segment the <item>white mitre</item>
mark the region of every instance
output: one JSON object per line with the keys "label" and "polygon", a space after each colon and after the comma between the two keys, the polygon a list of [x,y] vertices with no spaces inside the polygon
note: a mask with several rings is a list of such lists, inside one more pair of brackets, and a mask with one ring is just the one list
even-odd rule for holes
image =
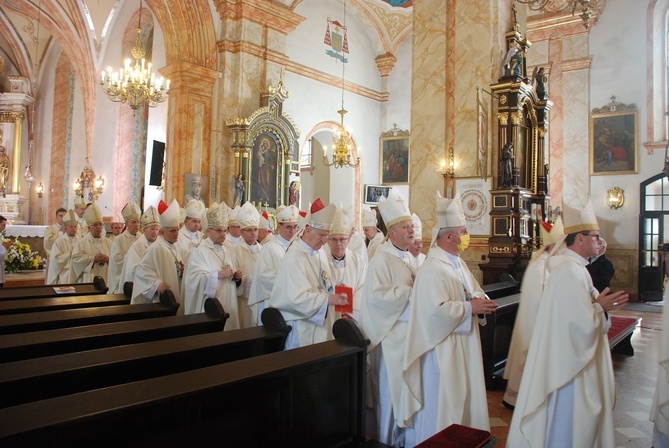
{"label": "white mitre", "polygon": [[215,207],[210,207],[207,211],[207,220],[208,228],[219,227],[228,227],[230,214],[230,209],[224,202]]}
{"label": "white mitre", "polygon": [[103,222],[103,217],[101,209],[95,204],[91,204],[84,213],[84,218],[86,222],[89,226],[96,222]]}
{"label": "white mitre", "polygon": [[76,226],[78,223],[78,217],[73,209],[69,209],[66,214],[65,216],[64,214],[63,221],[64,225],[69,226]]}
{"label": "white mitre", "polygon": [[375,211],[365,204],[362,208],[362,227],[377,227],[377,216]]}
{"label": "white mitre", "polygon": [[352,216],[352,212],[350,207],[345,208],[340,204],[335,213],[332,223],[331,230],[331,234],[341,234],[349,236],[353,225]]}
{"label": "white mitre", "polygon": [[279,207],[278,212],[276,215],[276,221],[279,223],[293,222],[297,222],[299,215],[299,209],[292,205],[289,206]]}
{"label": "white mitre", "polygon": [[159,217],[160,224],[161,228],[178,227],[180,222],[180,208],[178,203],[175,198],[170,205],[163,212]]}
{"label": "white mitre", "polygon": [[568,205],[563,203],[563,209],[564,231],[565,235],[593,230],[599,230],[599,227],[592,203],[589,197],[586,205],[581,209],[577,208],[573,208]]}
{"label": "white mitre", "polygon": [[407,201],[397,188],[394,188],[390,190],[387,198],[381,196],[378,206],[379,210],[387,228],[389,228],[396,223],[407,220],[411,221],[412,217],[408,205]]}
{"label": "white mitre", "polygon": [[186,217],[194,218],[198,219],[202,219],[206,211],[206,208],[203,202],[198,200],[192,199],[194,200],[189,201],[185,209]]}
{"label": "white mitre", "polygon": [[155,225],[160,225],[160,221],[159,216],[157,209],[153,206],[149,206],[141,217],[140,220],[141,225],[145,228]]}
{"label": "white mitre", "polygon": [[322,230],[330,230],[331,228],[336,210],[336,206],[332,204],[325,206],[321,199],[317,198],[311,205],[307,217],[307,224],[312,227]]}
{"label": "white mitre", "polygon": [[141,217],[141,210],[138,204],[134,201],[131,201],[125,205],[122,210],[121,213],[126,223],[135,220],[139,220]]}
{"label": "white mitre", "polygon": [[420,219],[416,213],[412,213],[412,220],[414,228],[414,240],[417,240],[422,239],[422,223]]}
{"label": "white mitre", "polygon": [[245,202],[239,209],[236,215],[237,220],[239,225],[242,229],[252,227],[258,227],[260,220],[260,214],[256,208],[252,206],[250,202]]}

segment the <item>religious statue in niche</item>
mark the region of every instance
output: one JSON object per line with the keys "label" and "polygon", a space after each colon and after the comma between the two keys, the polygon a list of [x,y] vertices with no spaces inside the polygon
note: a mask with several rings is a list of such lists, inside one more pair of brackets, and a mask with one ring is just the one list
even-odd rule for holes
{"label": "religious statue in niche", "polygon": [[505,58],[503,68],[504,76],[522,76],[522,68],[523,56],[522,49],[518,42],[514,41],[512,45],[509,49]]}
{"label": "religious statue in niche", "polygon": [[242,173],[239,173],[234,179],[234,190],[233,207],[244,205],[243,204],[245,189],[245,185],[242,177]]}
{"label": "religious statue in niche", "polygon": [[255,140],[253,148],[252,173],[254,173],[251,191],[251,201],[262,203],[268,202],[271,206],[275,206],[276,196],[276,175],[276,158],[277,150],[276,143],[270,135],[262,134]]}
{"label": "religious statue in niche", "polygon": [[10,161],[8,156],[6,152],[6,148],[2,144],[2,133],[0,130],[0,191],[5,197],[7,190],[7,185],[9,174],[10,165]]}
{"label": "religious statue in niche", "polygon": [[510,140],[503,148],[500,154],[500,164],[499,175],[498,188],[510,187],[512,184],[512,173],[513,159],[514,157],[512,152],[513,144]]}
{"label": "religious statue in niche", "polygon": [[535,89],[537,96],[540,100],[548,100],[548,93],[546,84],[548,80],[548,76],[546,75],[544,67],[535,67],[533,74],[533,81]]}
{"label": "religious statue in niche", "polygon": [[289,188],[289,205],[293,205],[299,208],[300,183],[299,181],[295,180],[290,183]]}

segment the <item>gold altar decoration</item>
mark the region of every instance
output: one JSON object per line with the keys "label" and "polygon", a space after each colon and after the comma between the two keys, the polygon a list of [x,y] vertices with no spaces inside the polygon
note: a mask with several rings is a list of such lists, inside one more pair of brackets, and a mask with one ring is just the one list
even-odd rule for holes
{"label": "gold altar decoration", "polygon": [[100,84],[104,93],[114,102],[128,103],[136,114],[137,109],[145,105],[153,107],[166,100],[169,93],[170,81],[163,78],[157,79],[152,71],[152,64],[145,59],[146,53],[141,44],[141,22],[142,0],[140,0],[136,45],[130,52],[135,61],[135,65],[131,67],[131,59],[126,59],[125,66],[118,71],[113,73],[111,67],[106,72],[102,71]]}
{"label": "gold altar decoration", "polygon": [[88,190],[88,202],[95,202],[103,192],[104,184],[104,179],[102,176],[96,177],[96,173],[90,164],[90,156],[86,158],[87,163],[80,174],[79,178],[75,180],[74,184],[75,194],[78,196],[84,197],[86,190]]}

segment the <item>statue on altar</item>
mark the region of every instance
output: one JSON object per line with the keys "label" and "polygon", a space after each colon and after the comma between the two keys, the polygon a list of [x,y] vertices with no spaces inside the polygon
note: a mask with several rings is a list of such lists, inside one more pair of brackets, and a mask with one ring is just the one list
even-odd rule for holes
{"label": "statue on altar", "polygon": [[513,159],[514,157],[512,152],[513,144],[510,140],[503,148],[500,155],[500,166],[499,175],[498,188],[509,187],[512,185],[512,173]]}
{"label": "statue on altar", "polygon": [[234,189],[233,208],[237,206],[241,206],[244,200],[245,186],[243,179],[242,173],[239,173],[234,179]]}
{"label": "statue on altar", "polygon": [[299,208],[300,181],[295,180],[290,183],[289,188],[289,205],[293,205]]}
{"label": "statue on altar", "polygon": [[1,145],[2,141],[0,135],[0,191],[2,191],[3,197],[7,191],[7,184],[9,175],[10,163],[9,157],[6,153],[6,148]]}

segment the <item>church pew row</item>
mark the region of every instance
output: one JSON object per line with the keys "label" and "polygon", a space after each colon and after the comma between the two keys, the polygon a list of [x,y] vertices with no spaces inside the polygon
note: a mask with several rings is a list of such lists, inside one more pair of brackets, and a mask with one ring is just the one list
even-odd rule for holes
{"label": "church pew row", "polygon": [[[108,290],[103,277],[95,276],[93,283],[75,284],[51,285],[31,286],[9,287],[0,288],[0,301],[38,298],[61,297],[66,297],[83,295],[106,294]],[[74,288],[73,292],[59,293],[53,288]]]}
{"label": "church pew row", "polygon": [[511,275],[503,274],[500,278],[500,282],[482,286],[487,296],[497,303],[497,310],[486,317],[486,325],[479,328],[480,333],[484,374],[487,389],[492,391],[503,384],[502,375],[507,360],[511,337],[519,303],[519,284]]}
{"label": "church pew row", "polygon": [[171,316],[176,314],[179,305],[171,291],[167,291],[160,295],[160,302],[147,304],[106,306],[80,309],[71,309],[0,316],[0,335],[6,335],[20,333],[40,331],[80,326],[84,326],[116,322]]}
{"label": "church pew row", "polygon": [[3,364],[0,370],[0,408],[121,384],[187,371],[275,352],[283,350],[290,327],[286,324],[278,309],[268,308],[263,311],[263,326],[222,332],[209,333],[179,338],[113,347],[27,360]]}
{"label": "church pew row", "polygon": [[4,448],[61,444],[70,447],[108,446],[141,447],[151,446],[174,447],[211,447],[215,446],[254,447],[358,447],[364,443],[364,395],[367,341],[351,320],[339,319],[334,326],[335,340],[283,352],[270,354],[185,372],[0,409],[0,444]]}
{"label": "church pew row", "polygon": [[0,301],[0,315],[21,314],[35,312],[53,311],[71,309],[78,309],[94,307],[121,305],[130,305],[130,298],[123,294],[98,294],[96,295],[72,296],[45,298],[27,298],[15,300],[10,300]]}
{"label": "church pew row", "polygon": [[217,300],[205,302],[205,313],[182,316],[173,316],[75,327],[14,334],[0,336],[0,363],[5,363],[35,358],[122,345],[176,338],[211,332],[222,331],[229,315],[224,312]]}

